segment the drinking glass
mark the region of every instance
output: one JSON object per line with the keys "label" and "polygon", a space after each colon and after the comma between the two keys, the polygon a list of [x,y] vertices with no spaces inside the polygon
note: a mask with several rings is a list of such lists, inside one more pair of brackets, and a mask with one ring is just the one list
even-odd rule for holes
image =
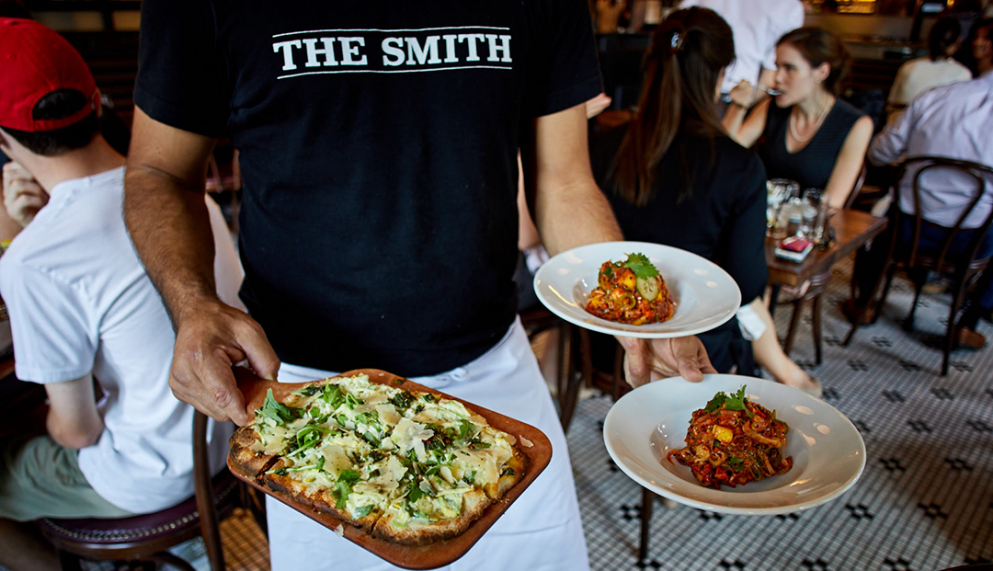
{"label": "drinking glass", "polygon": [[809,239],[817,243],[823,238],[823,223],[819,223],[820,215],[823,209],[827,206],[828,202],[822,189],[811,188],[806,190],[804,194],[804,198],[801,205],[801,216],[802,218],[797,235]]}
{"label": "drinking glass", "polygon": [[786,179],[774,179],[767,182],[767,235],[777,239],[785,238],[789,216],[783,217],[783,205],[799,195],[800,186],[797,182]]}
{"label": "drinking glass", "polygon": [[798,236],[809,239],[813,231],[815,218],[816,218],[822,193],[819,189],[808,189],[804,192],[802,200],[798,200],[798,212],[799,216],[797,234]]}

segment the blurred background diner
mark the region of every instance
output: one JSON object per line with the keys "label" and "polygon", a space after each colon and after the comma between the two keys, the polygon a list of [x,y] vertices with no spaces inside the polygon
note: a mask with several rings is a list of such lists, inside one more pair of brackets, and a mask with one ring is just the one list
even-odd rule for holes
{"label": "blurred background diner", "polygon": [[[612,403],[627,391],[617,340],[571,326],[544,309],[533,295],[533,273],[548,259],[528,212],[528,195],[521,180],[518,285],[521,317],[566,428],[592,569],[837,569],[934,570],[991,563],[993,502],[993,356],[988,341],[993,332],[993,232],[993,0],[588,0],[605,93],[588,104],[591,168],[627,239],[680,247],[716,262],[733,277],[742,293],[742,308],[733,320],[700,336],[717,371],[773,380],[820,397],[850,418],[865,440],[869,460],[861,481],[840,500],[809,511],[766,518],[728,516],[673,504],[652,512],[653,497],[619,471],[603,449],[602,422]],[[101,133],[119,153],[128,149],[138,53],[139,0],[0,0],[0,16],[31,17],[58,31],[82,54],[102,94]],[[268,569],[265,517],[257,517],[258,502],[245,493],[240,507],[220,524],[230,569]],[[49,198],[29,173],[2,156],[5,209],[0,210],[0,240],[6,246]],[[236,145],[222,135],[210,161],[206,189],[220,205],[236,245],[241,182]],[[17,380],[6,312],[0,313],[0,416],[44,406],[44,392]],[[201,538],[170,549],[199,569],[209,568]],[[812,244],[798,262],[783,257],[782,241],[795,237]],[[135,563],[83,561],[83,569],[138,568]]]}

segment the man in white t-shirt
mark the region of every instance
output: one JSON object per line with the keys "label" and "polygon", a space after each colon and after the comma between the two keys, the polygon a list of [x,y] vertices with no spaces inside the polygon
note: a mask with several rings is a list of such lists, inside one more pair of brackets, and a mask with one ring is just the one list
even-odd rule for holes
{"label": "man in white t-shirt", "polygon": [[774,84],[776,42],[788,32],[804,26],[804,9],[800,0],[683,0],[679,8],[695,6],[711,9],[724,18],[732,29],[734,36],[736,61],[726,70],[721,91],[727,93],[742,81],[746,81],[753,86],[757,84],[771,89]]}
{"label": "man in white t-shirt", "polygon": [[[49,403],[44,436],[25,432],[0,441],[0,565],[13,568],[58,569],[55,553],[30,528],[18,523],[45,517],[117,517],[163,510],[193,495],[192,407],[175,399],[168,385],[175,336],[164,306],[134,250],[123,221],[123,184],[125,159],[108,145],[98,131],[99,92],[81,56],[58,34],[31,20],[0,18],[0,149],[17,163],[5,168],[5,202],[15,219],[27,224],[0,259],[0,289],[9,311],[15,347],[16,373],[20,379],[45,385]],[[199,239],[215,242],[219,295],[233,305],[241,268],[217,206],[210,213],[216,236],[207,231]],[[229,425],[210,424],[210,458],[215,469],[223,466]]]}

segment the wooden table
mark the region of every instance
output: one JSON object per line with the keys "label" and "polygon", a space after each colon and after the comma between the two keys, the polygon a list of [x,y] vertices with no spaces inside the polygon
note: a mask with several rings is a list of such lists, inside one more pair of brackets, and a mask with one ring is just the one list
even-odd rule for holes
{"label": "wooden table", "polygon": [[887,218],[877,217],[862,211],[844,209],[833,212],[829,222],[835,233],[835,241],[827,250],[813,249],[803,262],[798,263],[775,257],[775,249],[779,240],[766,238],[765,251],[772,293],[769,312],[774,314],[780,288],[784,286],[798,286],[807,281],[812,281],[809,289],[796,305],[784,347],[787,355],[792,347],[803,300],[813,300],[813,330],[815,346],[815,360],[818,365],[821,361],[820,322],[820,300],[833,266],[884,231],[888,223]]}
{"label": "wooden table", "polygon": [[775,257],[775,250],[778,240],[766,237],[765,251],[769,276],[769,284],[775,286],[797,286],[819,274],[830,271],[833,265],[880,234],[886,227],[888,222],[887,218],[877,217],[862,211],[843,209],[833,213],[830,219],[830,225],[835,230],[836,242],[826,250],[814,249],[803,262],[799,263]]}

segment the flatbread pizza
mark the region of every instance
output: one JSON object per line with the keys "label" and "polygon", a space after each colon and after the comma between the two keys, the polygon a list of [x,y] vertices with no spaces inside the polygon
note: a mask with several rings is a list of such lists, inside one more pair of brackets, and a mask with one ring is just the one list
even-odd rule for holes
{"label": "flatbread pizza", "polygon": [[382,539],[401,545],[423,545],[460,535],[491,506],[522,480],[530,462],[513,435],[492,428],[485,419],[455,400],[371,382],[364,373],[349,377],[336,377],[304,386],[279,402],[270,391],[251,423],[237,430],[232,436],[229,463],[234,470],[275,492]]}

